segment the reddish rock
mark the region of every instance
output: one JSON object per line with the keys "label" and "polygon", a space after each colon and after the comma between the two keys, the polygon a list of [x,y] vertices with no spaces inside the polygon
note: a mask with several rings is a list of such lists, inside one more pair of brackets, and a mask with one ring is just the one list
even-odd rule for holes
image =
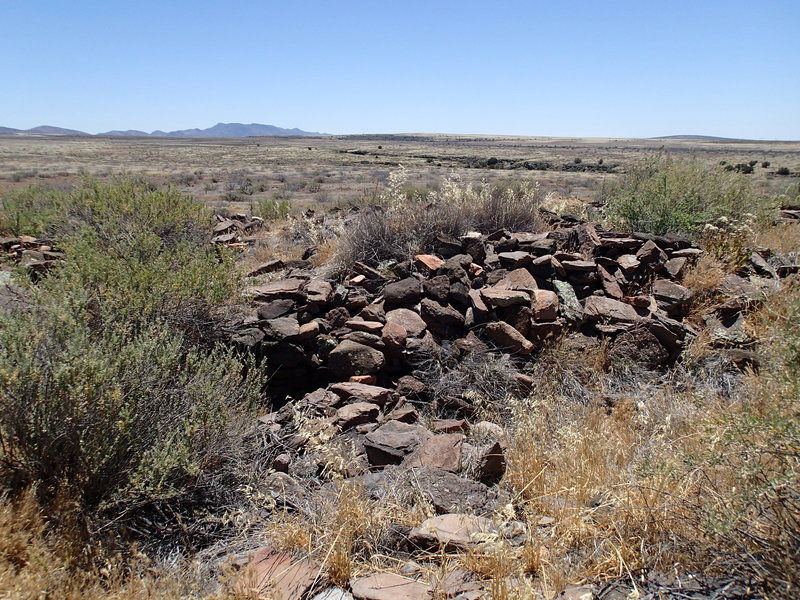
{"label": "reddish rock", "polygon": [[441,545],[451,548],[464,548],[481,542],[488,536],[495,536],[499,531],[490,519],[473,515],[448,513],[427,519],[418,527],[411,530],[410,537],[411,542],[424,547]]}
{"label": "reddish rock", "polygon": [[247,273],[246,277],[255,277],[263,274],[267,274],[284,268],[284,262],[280,259],[274,259],[264,263],[260,264]]}
{"label": "reddish rock", "polygon": [[401,422],[410,424],[418,422],[419,418],[417,410],[411,405],[407,403],[407,405],[397,408],[387,415],[387,420],[395,420]]}
{"label": "reddish rock", "polygon": [[688,258],[684,257],[676,257],[667,261],[664,266],[665,269],[672,279],[676,279],[680,278],[688,262]]}
{"label": "reddish rock", "polygon": [[513,353],[523,354],[530,354],[534,348],[533,344],[524,337],[515,329],[510,325],[501,321],[487,324],[484,329],[484,333],[489,340],[499,347],[507,350]]}
{"label": "reddish rock", "polygon": [[355,331],[359,331],[376,334],[382,330],[383,324],[376,321],[367,321],[362,319],[354,318],[346,321],[345,326]]}
{"label": "reddish rock", "polygon": [[435,435],[420,445],[415,452],[404,460],[403,465],[409,467],[437,467],[449,472],[456,472],[460,469],[462,447],[465,437],[460,433]]}
{"label": "reddish rock", "polygon": [[656,266],[664,264],[668,258],[666,254],[654,241],[648,239],[636,254],[636,259],[638,259],[641,264],[651,266]]}
{"label": "reddish rock", "polygon": [[414,263],[416,268],[424,272],[430,273],[434,272],[446,263],[444,260],[436,256],[428,254],[422,254],[414,256]]}
{"label": "reddish rock", "polygon": [[280,598],[284,600],[300,600],[318,584],[323,583],[325,579],[321,575],[322,570],[320,566],[310,561],[296,558],[291,555],[268,548],[260,548],[254,555],[232,586],[232,592],[235,597],[258,598]]}
{"label": "reddish rock", "polygon": [[408,424],[397,421],[390,421],[365,436],[365,448],[370,465],[374,467],[380,467],[388,465],[401,463],[405,456],[416,450],[418,446],[428,440],[432,435],[428,430],[421,426]]}
{"label": "reddish rock", "polygon": [[633,307],[628,304],[610,298],[598,296],[591,296],[586,299],[584,306],[584,314],[585,318],[591,321],[618,322],[635,322],[640,319]]}
{"label": "reddish rock", "polygon": [[386,313],[386,323],[397,323],[404,327],[409,337],[420,337],[425,331],[427,327],[424,320],[416,313],[411,310],[403,308],[399,308]]}
{"label": "reddish rock", "polygon": [[383,367],[385,360],[382,352],[368,346],[349,340],[343,340],[329,354],[327,360],[328,367],[333,375],[345,379],[353,375],[374,374]]}
{"label": "reddish rock", "polygon": [[457,433],[466,432],[469,426],[466,420],[462,419],[438,419],[433,422],[433,429],[440,433]]}
{"label": "reddish rock", "polygon": [[346,402],[356,401],[359,402],[367,402],[380,405],[384,405],[391,401],[395,396],[395,392],[390,389],[368,384],[352,382],[333,383],[329,390]]}
{"label": "reddish rock", "polygon": [[505,268],[514,269],[523,268],[532,263],[533,257],[530,253],[523,251],[514,251],[512,252],[500,252],[498,255],[500,262]]}
{"label": "reddish rock", "polygon": [[331,301],[333,297],[334,291],[332,284],[330,282],[323,280],[315,279],[308,282],[304,289],[308,303],[318,305],[325,304]]}
{"label": "reddish rock", "polygon": [[489,304],[493,306],[504,307],[520,304],[528,304],[532,298],[527,292],[495,287],[481,289],[480,293],[483,299]]}
{"label": "reddish rock", "polygon": [[348,380],[348,382],[369,385],[375,385],[377,381],[377,377],[374,375],[352,375]]}
{"label": "reddish rock", "polygon": [[448,276],[444,275],[439,275],[423,282],[423,289],[426,296],[442,303],[447,301],[450,290],[450,280]]}
{"label": "reddish rock", "polygon": [[620,267],[627,273],[631,273],[637,270],[640,265],[640,261],[633,255],[627,254],[619,256],[616,260]]}
{"label": "reddish rock", "polygon": [[388,348],[393,348],[398,349],[403,348],[406,344],[408,333],[405,328],[399,322],[389,322],[382,328],[381,339]]}
{"label": "reddish rock", "polygon": [[350,587],[354,597],[361,600],[430,600],[431,594],[430,586],[393,573],[378,573],[363,577],[355,578],[350,581]]}
{"label": "reddish rock", "polygon": [[479,459],[478,468],[478,480],[484,482],[492,482],[497,481],[504,475],[506,467],[506,461],[503,449],[499,442],[496,442],[484,451]]}
{"label": "reddish rock", "polygon": [[244,293],[248,295],[252,295],[257,301],[268,301],[280,299],[302,299],[304,295],[301,289],[305,282],[305,280],[297,278],[281,280],[271,282],[257,286],[247,288]]}
{"label": "reddish rock", "polygon": [[378,417],[380,411],[379,407],[375,404],[364,402],[357,402],[338,408],[336,416],[337,420],[337,424],[343,431],[361,424],[374,422]]}
{"label": "reddish rock", "polygon": [[597,265],[597,273],[599,276],[601,284],[606,295],[617,300],[622,300],[624,294],[616,278],[606,268],[601,265]]}
{"label": "reddish rock", "polygon": [[449,337],[457,334],[462,331],[464,324],[464,317],[457,310],[450,306],[443,306],[432,300],[425,298],[420,302],[420,315],[427,326],[432,332],[445,337]]}
{"label": "reddish rock", "polygon": [[558,317],[559,305],[559,300],[557,294],[553,291],[537,289],[533,291],[532,305],[533,319],[537,321],[550,321],[554,320]]}
{"label": "reddish rock", "polygon": [[506,276],[496,284],[495,289],[519,290],[529,292],[538,288],[534,278],[527,269],[521,268],[509,272]]}

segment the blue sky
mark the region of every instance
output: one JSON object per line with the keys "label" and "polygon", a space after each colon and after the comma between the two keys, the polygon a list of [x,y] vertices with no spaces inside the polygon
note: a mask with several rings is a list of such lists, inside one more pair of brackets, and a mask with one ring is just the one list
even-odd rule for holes
{"label": "blue sky", "polygon": [[0,125],[22,128],[48,124],[94,132],[120,128],[169,130],[210,126],[218,122],[257,122],[331,133],[435,132],[564,136],[639,137],[679,134],[700,134],[763,139],[800,139],[800,1],[573,1],[417,2],[192,1],[0,0]]}

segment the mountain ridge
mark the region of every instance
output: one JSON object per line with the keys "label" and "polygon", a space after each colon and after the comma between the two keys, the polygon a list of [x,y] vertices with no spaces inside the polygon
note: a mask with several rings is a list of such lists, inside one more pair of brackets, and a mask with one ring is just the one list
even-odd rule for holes
{"label": "mountain ridge", "polygon": [[149,133],[141,130],[114,130],[93,134],[76,130],[44,125],[25,130],[6,127],[0,127],[0,134],[13,135],[35,134],[110,137],[172,137],[201,138],[205,137],[214,138],[234,138],[260,136],[317,136],[326,134],[305,131],[298,128],[287,129],[275,126],[256,123],[245,124],[241,123],[220,123],[205,129],[193,128],[167,132],[159,130],[155,130]]}

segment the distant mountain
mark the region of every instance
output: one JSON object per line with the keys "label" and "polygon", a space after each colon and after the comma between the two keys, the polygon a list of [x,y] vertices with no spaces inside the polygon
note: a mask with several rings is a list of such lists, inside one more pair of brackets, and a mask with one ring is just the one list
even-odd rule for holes
{"label": "distant mountain", "polygon": [[75,135],[86,136],[91,134],[81,131],[56,127],[52,126],[44,125],[25,130],[25,133],[34,133],[52,135]]}
{"label": "distant mountain", "polygon": [[[167,132],[156,130],[150,133],[138,130],[114,130],[96,134],[100,136],[125,137],[166,137],[217,138],[221,137],[234,138],[257,136],[309,136],[326,135],[315,132],[309,132],[295,128],[287,129],[265,124],[218,123],[214,126],[206,129],[189,129]],[[24,130],[5,127],[0,127],[0,135],[18,135],[33,134],[87,136],[92,135],[82,131],[60,128],[46,125]]]}
{"label": "distant mountain", "polygon": [[234,138],[258,136],[309,136],[324,135],[316,132],[308,132],[296,128],[287,129],[274,126],[254,123],[250,124],[232,123],[219,123],[210,128],[202,129],[195,128],[168,132],[156,130],[148,134],[144,132],[135,130],[123,131],[113,131],[97,134],[104,136],[143,136],[162,137],[221,138]]}

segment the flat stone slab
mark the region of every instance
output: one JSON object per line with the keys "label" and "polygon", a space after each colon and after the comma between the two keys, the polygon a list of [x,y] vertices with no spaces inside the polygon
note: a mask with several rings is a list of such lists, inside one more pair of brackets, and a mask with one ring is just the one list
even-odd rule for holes
{"label": "flat stone slab", "polygon": [[240,597],[264,599],[271,598],[281,598],[281,600],[300,600],[318,584],[324,582],[320,567],[310,561],[296,558],[289,554],[266,547],[258,550],[243,572],[234,583],[233,590],[235,596]]}
{"label": "flat stone slab", "polygon": [[403,576],[391,573],[376,573],[371,575],[350,580],[350,585],[353,596],[361,600],[430,600],[430,585],[421,583]]}

